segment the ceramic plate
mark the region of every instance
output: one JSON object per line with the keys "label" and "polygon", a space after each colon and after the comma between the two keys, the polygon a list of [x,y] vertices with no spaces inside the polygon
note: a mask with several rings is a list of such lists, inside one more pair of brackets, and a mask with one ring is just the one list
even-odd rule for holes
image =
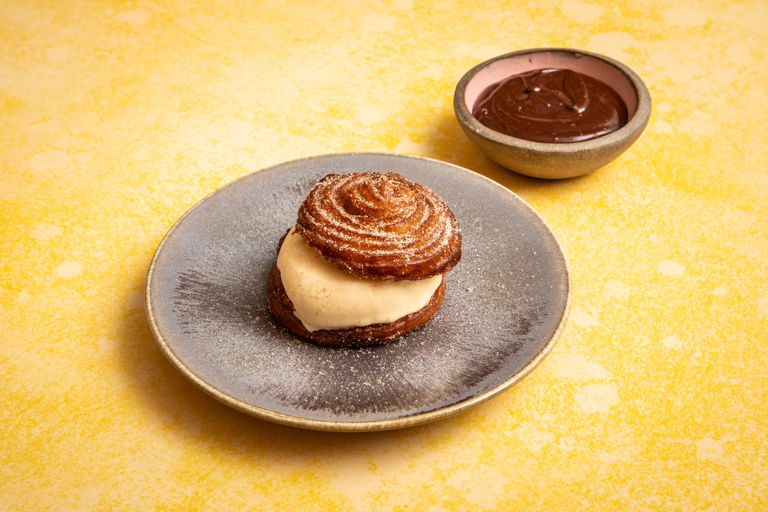
{"label": "ceramic plate", "polygon": [[[174,224],[157,249],[150,266],[146,292],[148,316],[153,333],[170,361],[199,387],[230,406],[271,421],[312,429],[342,431],[386,430],[434,421],[471,407],[510,387],[530,372],[551,349],[565,321],[570,299],[569,266],[557,241],[542,219],[521,199],[499,184],[461,167],[430,159],[384,154],[337,154],[292,161],[248,175],[206,197]],[[455,269],[448,274],[446,293],[441,309],[426,326],[395,342],[363,348],[329,348],[302,341],[274,322],[267,308],[267,276],[275,260],[278,240],[295,221],[298,207],[319,178],[327,174],[357,171],[394,171],[433,189],[445,200],[461,224],[464,255]]]}

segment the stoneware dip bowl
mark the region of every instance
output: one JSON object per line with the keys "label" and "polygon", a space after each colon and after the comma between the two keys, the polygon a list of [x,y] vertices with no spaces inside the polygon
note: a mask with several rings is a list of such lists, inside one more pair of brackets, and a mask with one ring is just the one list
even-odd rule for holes
{"label": "stoneware dip bowl", "polygon": [[[474,67],[463,76],[456,87],[454,98],[454,110],[459,123],[469,138],[491,159],[500,165],[515,172],[536,178],[559,179],[575,177],[587,174],[606,165],[630,147],[640,135],[647,124],[651,111],[651,97],[643,81],[627,66],[608,57],[585,51],[562,48],[540,48],[519,51],[495,57]],[[473,106],[480,95],[487,87],[508,77],[529,71],[547,68],[568,69],[594,78],[604,83],[616,91],[625,103],[628,113],[627,123],[616,131],[589,140],[574,142],[535,142],[507,135],[489,128],[479,122],[472,114]]]}

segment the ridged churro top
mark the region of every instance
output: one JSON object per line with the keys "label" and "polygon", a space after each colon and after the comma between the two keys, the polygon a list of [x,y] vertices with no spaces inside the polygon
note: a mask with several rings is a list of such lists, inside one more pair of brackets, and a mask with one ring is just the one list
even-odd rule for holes
{"label": "ridged churro top", "polygon": [[459,225],[447,205],[430,189],[394,173],[365,172],[340,175],[332,174],[321,179],[300,207],[298,214],[297,231],[330,262],[347,271],[363,277],[391,280],[404,279],[421,279],[444,273],[454,267],[461,257],[461,235]]}

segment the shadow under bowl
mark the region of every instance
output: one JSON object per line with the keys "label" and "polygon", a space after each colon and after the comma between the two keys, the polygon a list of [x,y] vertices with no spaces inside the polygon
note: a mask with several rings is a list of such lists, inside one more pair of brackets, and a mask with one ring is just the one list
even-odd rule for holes
{"label": "shadow under bowl", "polygon": [[[619,156],[635,142],[647,125],[651,111],[651,97],[645,85],[638,75],[625,65],[606,56],[579,50],[563,48],[539,48],[518,51],[498,56],[479,64],[466,73],[457,84],[454,97],[454,110],[459,123],[466,134],[491,160],[512,171],[532,177],[548,179],[563,179],[585,175],[604,166]],[[616,131],[592,139],[575,142],[535,142],[511,136],[494,130],[484,125],[473,116],[472,110],[479,96],[489,86],[511,76],[535,70],[549,68],[567,69],[592,77],[604,83],[617,92],[627,106],[628,122]]]}

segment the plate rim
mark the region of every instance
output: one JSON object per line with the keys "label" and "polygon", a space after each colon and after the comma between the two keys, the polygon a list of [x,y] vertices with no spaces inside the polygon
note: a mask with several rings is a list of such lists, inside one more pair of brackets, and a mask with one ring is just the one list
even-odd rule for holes
{"label": "plate rim", "polygon": [[[433,158],[384,152],[342,152],[313,155],[285,161],[244,174],[217,188],[189,207],[167,230],[154,252],[147,271],[145,289],[145,313],[153,336],[168,360],[186,377],[199,388],[214,398],[235,409],[258,418],[285,425],[312,430],[335,432],[367,432],[400,429],[437,421],[457,414],[488,400],[512,387],[530,374],[552,350],[563,331],[569,315],[572,298],[572,283],[569,261],[561,244],[550,227],[533,207],[509,188],[479,173],[458,165]],[[158,326],[153,309],[152,285],[156,264],[166,243],[182,222],[199,206],[220,192],[261,172],[273,170],[286,165],[293,165],[303,161],[356,156],[399,158],[421,160],[433,164],[445,165],[473,175],[508,193],[532,213],[550,235],[562,258],[566,289],[566,296],[562,314],[556,328],[544,346],[529,363],[505,381],[493,388],[451,405],[399,418],[364,421],[353,421],[314,419],[285,414],[245,402],[218,389],[194,373],[175,353]]]}

